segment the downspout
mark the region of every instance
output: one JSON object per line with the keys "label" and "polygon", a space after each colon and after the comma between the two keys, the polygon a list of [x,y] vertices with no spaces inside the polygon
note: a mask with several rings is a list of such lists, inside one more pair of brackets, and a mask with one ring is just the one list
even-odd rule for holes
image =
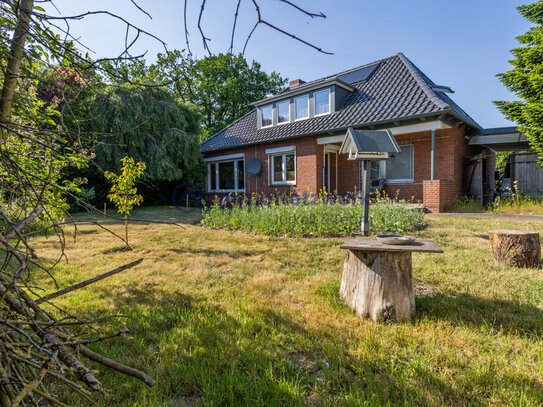
{"label": "downspout", "polygon": [[435,153],[435,146],[436,134],[435,130],[432,130],[431,133],[431,180],[435,180],[435,158],[436,160]]}

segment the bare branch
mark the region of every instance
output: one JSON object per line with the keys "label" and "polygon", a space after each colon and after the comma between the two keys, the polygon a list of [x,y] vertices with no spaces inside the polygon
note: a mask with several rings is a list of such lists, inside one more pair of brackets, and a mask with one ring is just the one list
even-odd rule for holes
{"label": "bare branch", "polygon": [[54,293],[49,294],[35,301],[37,305],[45,301],[48,301],[76,290],[87,286],[101,280],[123,271],[133,267],[139,264],[144,260],[141,257],[140,259],[124,265],[117,268],[84,281],[73,285],[58,291]]}

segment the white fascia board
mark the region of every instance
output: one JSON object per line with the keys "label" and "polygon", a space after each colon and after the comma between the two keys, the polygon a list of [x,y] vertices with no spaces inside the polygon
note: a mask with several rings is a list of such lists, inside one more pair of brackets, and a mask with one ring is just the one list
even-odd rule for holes
{"label": "white fascia board", "polygon": [[265,152],[267,154],[273,154],[278,153],[295,151],[295,146],[286,146],[284,147],[279,147],[266,149]]}
{"label": "white fascia board", "polygon": [[342,143],[344,140],[346,136],[344,135],[340,135],[338,136],[334,136],[322,137],[317,139],[317,144],[319,145],[333,143]]}
{"label": "white fascia board", "polygon": [[204,160],[205,163],[223,161],[239,159],[243,159],[244,158],[244,154],[242,153],[238,153],[240,154],[233,154],[206,158]]}
{"label": "white fascia board", "polygon": [[441,121],[431,121],[429,122],[423,122],[415,124],[393,127],[389,127],[389,129],[393,135],[398,135],[417,132],[450,128],[452,127]]}

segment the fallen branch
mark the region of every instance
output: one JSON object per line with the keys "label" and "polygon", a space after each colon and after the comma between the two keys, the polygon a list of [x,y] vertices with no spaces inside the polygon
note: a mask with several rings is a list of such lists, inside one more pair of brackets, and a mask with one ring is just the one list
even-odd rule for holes
{"label": "fallen branch", "polygon": [[79,346],[78,348],[81,354],[94,361],[115,370],[128,375],[135,377],[144,382],[147,386],[152,387],[156,384],[155,380],[143,372],[134,368],[129,367],[118,362],[108,358],[91,350],[84,346]]}
{"label": "fallen branch", "polygon": [[26,218],[21,221],[5,234],[4,237],[7,240],[11,239],[20,238],[20,232],[24,229],[43,211],[43,207],[38,207],[33,210]]}
{"label": "fallen branch", "polygon": [[38,304],[45,302],[84,287],[106,278],[125,270],[133,267],[139,264],[143,261],[143,257],[135,261],[119,267],[115,269],[92,278],[76,284],[40,298],[35,301],[37,305]]}

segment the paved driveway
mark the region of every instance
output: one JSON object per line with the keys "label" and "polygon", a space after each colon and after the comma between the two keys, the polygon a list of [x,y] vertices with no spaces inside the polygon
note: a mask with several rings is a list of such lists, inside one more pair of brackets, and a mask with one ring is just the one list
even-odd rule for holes
{"label": "paved driveway", "polygon": [[427,216],[436,216],[455,217],[477,219],[499,219],[510,220],[533,221],[543,221],[543,216],[533,215],[502,214],[482,213],[472,213],[450,212],[444,213],[428,213]]}

